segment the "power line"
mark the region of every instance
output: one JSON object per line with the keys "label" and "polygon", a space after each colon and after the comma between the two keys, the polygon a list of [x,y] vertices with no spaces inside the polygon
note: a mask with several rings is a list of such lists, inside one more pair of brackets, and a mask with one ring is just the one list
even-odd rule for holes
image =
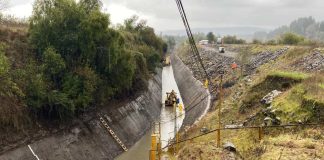
{"label": "power line", "polygon": [[185,27],[186,31],[190,44],[191,47],[193,52],[197,58],[205,74],[207,80],[208,79],[210,82],[210,79],[205,67],[200,56],[200,55],[199,51],[197,47],[191,31],[190,26],[188,22],[186,14],[182,3],[181,0],[175,0],[177,4],[178,8],[179,11],[183,22]]}
{"label": "power line", "polygon": [[192,40],[192,39],[189,33],[192,31],[188,30],[191,28],[188,25],[190,24],[186,23],[186,22],[185,18],[186,19],[185,15],[184,10],[180,9],[183,7],[180,6],[180,2],[177,0],[176,0],[177,6],[179,10],[183,23],[184,23],[186,32],[188,37],[189,43],[193,56],[192,55],[193,61],[193,63],[195,63],[197,68],[199,72],[201,77],[203,78],[203,74],[200,69],[198,64],[194,61],[195,57],[197,60],[197,57],[195,53],[196,53],[196,51],[193,46],[194,44],[195,46],[195,42],[193,41]]}

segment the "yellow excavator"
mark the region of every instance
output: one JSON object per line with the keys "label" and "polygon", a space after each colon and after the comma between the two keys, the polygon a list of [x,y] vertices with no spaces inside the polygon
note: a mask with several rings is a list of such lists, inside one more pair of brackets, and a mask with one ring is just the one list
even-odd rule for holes
{"label": "yellow excavator", "polygon": [[170,55],[166,55],[163,60],[163,66],[169,66],[171,64]]}
{"label": "yellow excavator", "polygon": [[170,92],[165,93],[167,94],[167,96],[165,102],[165,106],[172,106],[176,103],[177,103],[178,98],[177,97],[176,92],[173,90]]}

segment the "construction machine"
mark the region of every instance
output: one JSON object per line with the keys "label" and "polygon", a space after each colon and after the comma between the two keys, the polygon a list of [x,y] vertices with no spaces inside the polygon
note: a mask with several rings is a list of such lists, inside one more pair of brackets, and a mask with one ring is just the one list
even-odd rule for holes
{"label": "construction machine", "polygon": [[166,55],[163,60],[163,66],[169,66],[171,64],[170,55]]}
{"label": "construction machine", "polygon": [[175,91],[173,90],[170,92],[165,93],[167,94],[167,96],[165,102],[165,106],[173,106],[176,102],[177,104],[178,99]]}
{"label": "construction machine", "polygon": [[225,53],[225,50],[224,41],[221,37],[220,42],[221,40],[219,48],[219,53]]}
{"label": "construction machine", "polygon": [[219,53],[225,53],[225,47],[221,46],[220,48],[219,46]]}

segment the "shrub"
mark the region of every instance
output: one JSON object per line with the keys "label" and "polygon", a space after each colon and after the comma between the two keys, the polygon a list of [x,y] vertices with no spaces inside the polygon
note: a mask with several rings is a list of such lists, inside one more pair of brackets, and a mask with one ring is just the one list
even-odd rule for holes
{"label": "shrub", "polygon": [[0,46],[0,103],[1,101],[0,108],[0,129],[6,128],[11,127],[9,128],[22,129],[24,125],[25,124],[26,124],[29,119],[27,114],[26,116],[26,107],[22,101],[20,100],[24,98],[24,95],[22,91],[13,80],[11,75],[10,72],[10,63],[8,59],[5,55],[3,50],[5,46],[1,45]]}
{"label": "shrub", "polygon": [[269,40],[265,43],[268,45],[276,45],[277,42],[274,40]]}
{"label": "shrub", "polygon": [[292,33],[286,33],[282,35],[279,41],[281,44],[296,45],[304,41],[305,38],[296,34]]}
{"label": "shrub", "polygon": [[227,44],[244,44],[247,42],[245,40],[241,39],[239,39],[235,36],[225,36],[223,39],[224,43]]}
{"label": "shrub", "polygon": [[253,39],[252,43],[255,44],[262,44],[262,42],[261,41],[257,39]]}

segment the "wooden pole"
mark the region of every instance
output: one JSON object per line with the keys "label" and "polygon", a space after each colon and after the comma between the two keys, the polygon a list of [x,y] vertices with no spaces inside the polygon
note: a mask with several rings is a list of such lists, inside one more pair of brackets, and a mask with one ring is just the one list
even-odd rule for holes
{"label": "wooden pole", "polygon": [[263,127],[259,127],[259,140],[260,142],[263,138]]}
{"label": "wooden pole", "polygon": [[223,95],[223,89],[222,85],[223,77],[224,72],[222,70],[220,73],[221,77],[220,84],[219,102],[218,113],[218,125],[217,129],[218,127],[217,134],[217,145],[218,149],[220,147],[221,135],[220,128],[221,130],[221,111]]}

